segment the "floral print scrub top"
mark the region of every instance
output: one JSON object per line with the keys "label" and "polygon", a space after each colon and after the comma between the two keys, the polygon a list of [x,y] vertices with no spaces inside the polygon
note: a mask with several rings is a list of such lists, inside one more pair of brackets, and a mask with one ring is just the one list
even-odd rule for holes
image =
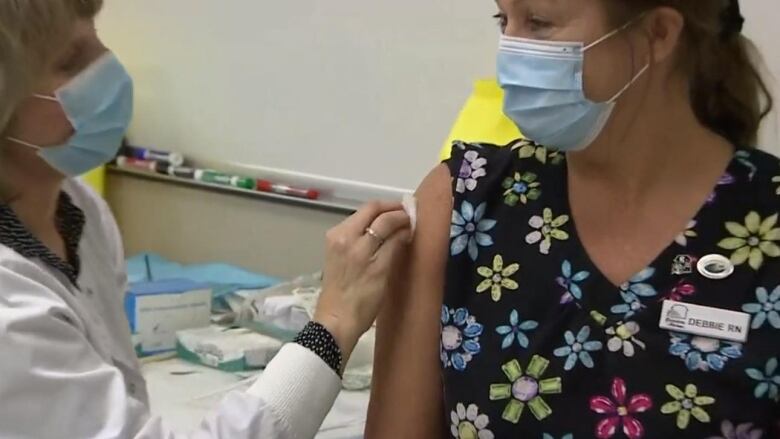
{"label": "floral print scrub top", "polygon": [[[780,162],[775,157],[756,150],[739,150],[708,200],[677,238],[648,266],[624,284],[616,287],[595,267],[580,243],[568,205],[565,156],[524,140],[502,148],[489,145],[456,143],[449,164],[453,177],[454,201],[444,302],[441,312],[441,361],[443,370],[447,437],[466,439],[517,438],[561,439],[600,438],[683,438],[770,439],[778,437],[780,369]],[[659,322],[664,299],[747,313],[751,318],[747,343],[730,342],[659,329]],[[727,279],[713,280],[698,273],[696,260],[715,253],[729,258],[736,269]]]}

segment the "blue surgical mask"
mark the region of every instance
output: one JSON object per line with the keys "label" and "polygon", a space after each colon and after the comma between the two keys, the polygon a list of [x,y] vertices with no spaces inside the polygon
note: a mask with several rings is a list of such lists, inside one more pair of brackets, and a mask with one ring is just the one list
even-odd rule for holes
{"label": "blue surgical mask", "polygon": [[129,74],[114,54],[107,52],[77,76],[55,92],[55,96],[35,95],[36,98],[59,102],[75,132],[65,144],[54,146],[40,146],[15,138],[8,138],[10,141],[36,149],[39,155],[53,168],[69,178],[83,174],[108,162],[114,158],[119,149],[130,122],[133,108],[133,84]]}
{"label": "blue surgical mask", "polygon": [[564,151],[574,151],[583,149],[590,145],[603,130],[612,113],[619,98],[648,68],[649,64],[642,68],[616,95],[606,102],[594,102],[585,97],[583,68],[585,52],[625,29],[628,24],[587,45],[580,42],[558,42],[501,36],[498,58],[498,80],[505,93],[504,112],[518,127],[525,137],[538,143]]}

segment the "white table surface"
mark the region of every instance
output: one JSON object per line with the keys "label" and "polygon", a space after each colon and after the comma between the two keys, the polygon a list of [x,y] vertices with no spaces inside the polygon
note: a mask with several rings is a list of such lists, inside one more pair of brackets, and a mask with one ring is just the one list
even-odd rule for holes
{"label": "white table surface", "polygon": [[[207,413],[229,392],[235,389],[247,389],[253,380],[248,374],[232,374],[193,364],[176,358],[143,365],[143,372],[147,382],[150,398],[152,412],[160,416],[172,427],[178,431],[189,431],[196,427]],[[318,434],[316,439],[358,439],[363,437],[369,397],[369,391],[355,392],[342,391]]]}

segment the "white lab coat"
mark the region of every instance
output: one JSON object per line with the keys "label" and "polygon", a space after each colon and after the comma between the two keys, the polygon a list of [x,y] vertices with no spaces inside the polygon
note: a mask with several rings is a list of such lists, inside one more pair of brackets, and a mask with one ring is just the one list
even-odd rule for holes
{"label": "white lab coat", "polygon": [[60,272],[37,260],[26,259],[11,249],[0,245],[0,439],[51,439],[112,438],[153,439],[208,438],[255,439],[274,438],[307,439],[313,437],[337,396],[341,385],[338,376],[313,353],[297,345],[286,345],[261,378],[246,392],[235,392],[228,395],[194,432],[172,432],[162,419],[150,414],[146,386],[133,350],[127,321],[123,311],[123,298],[126,288],[124,257],[118,228],[106,204],[83,184],[71,180],[64,185],[74,203],[85,212],[86,223],[79,250],[82,263],[78,289]]}

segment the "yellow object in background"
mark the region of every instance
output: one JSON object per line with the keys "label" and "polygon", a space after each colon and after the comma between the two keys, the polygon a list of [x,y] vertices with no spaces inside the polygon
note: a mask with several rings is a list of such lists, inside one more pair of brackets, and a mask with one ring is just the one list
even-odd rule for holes
{"label": "yellow object in background", "polygon": [[90,186],[102,197],[105,195],[105,180],[106,170],[105,166],[101,166],[80,177],[82,180]]}
{"label": "yellow object in background", "polygon": [[516,125],[503,114],[503,91],[494,79],[475,81],[474,90],[461,111],[457,119],[448,139],[441,152],[441,160],[449,159],[451,152],[452,142],[458,140],[466,142],[478,142],[505,145],[512,141],[522,137]]}

